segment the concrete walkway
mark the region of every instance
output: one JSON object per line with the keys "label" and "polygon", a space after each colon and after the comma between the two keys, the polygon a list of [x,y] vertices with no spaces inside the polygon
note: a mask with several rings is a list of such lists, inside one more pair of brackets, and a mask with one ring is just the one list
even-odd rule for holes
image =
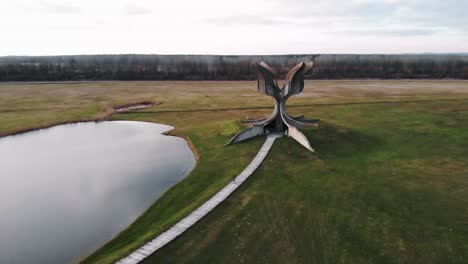
{"label": "concrete walkway", "polygon": [[126,257],[118,261],[117,264],[134,264],[138,263],[158,250],[176,238],[206,215],[229,196],[234,191],[253,173],[262,162],[271,148],[276,138],[283,136],[279,134],[269,134],[267,138],[260,150],[251,162],[238,176],[215,195],[195,210],[172,227]]}

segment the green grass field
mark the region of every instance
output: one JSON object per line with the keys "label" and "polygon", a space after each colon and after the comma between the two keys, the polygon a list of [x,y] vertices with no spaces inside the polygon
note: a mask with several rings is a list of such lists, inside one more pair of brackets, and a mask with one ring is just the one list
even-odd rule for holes
{"label": "green grass field", "polygon": [[[468,82],[460,81],[315,81],[306,83],[304,93],[289,100],[290,114],[322,119],[321,127],[303,130],[317,152],[309,153],[292,139],[284,137],[277,141],[265,161],[249,180],[215,210],[180,237],[145,261],[151,263],[468,263]],[[112,263],[163,231],[211,196],[245,167],[261,146],[263,139],[259,138],[246,143],[224,147],[228,139],[241,128],[239,119],[246,116],[261,116],[271,112],[271,100],[256,94],[255,82],[111,82],[105,83],[51,84],[0,84],[0,133],[6,134],[65,121],[102,118],[111,106],[146,100],[163,103],[148,109],[112,116],[111,119],[139,120],[164,123],[177,127],[173,133],[189,137],[200,157],[197,166],[189,176],[168,191],[128,228],[113,240],[84,260],[85,263]]]}

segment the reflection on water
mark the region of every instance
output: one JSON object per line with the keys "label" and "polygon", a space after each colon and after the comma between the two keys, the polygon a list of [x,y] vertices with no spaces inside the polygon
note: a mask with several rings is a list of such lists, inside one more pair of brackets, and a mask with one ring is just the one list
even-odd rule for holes
{"label": "reflection on water", "polygon": [[67,263],[75,261],[91,252],[99,246],[110,239],[134,220],[166,190],[187,175],[195,164],[193,155],[185,141],[180,138],[160,135],[160,133],[171,129],[170,126],[141,122],[119,121],[69,124],[0,139],[0,263]]}

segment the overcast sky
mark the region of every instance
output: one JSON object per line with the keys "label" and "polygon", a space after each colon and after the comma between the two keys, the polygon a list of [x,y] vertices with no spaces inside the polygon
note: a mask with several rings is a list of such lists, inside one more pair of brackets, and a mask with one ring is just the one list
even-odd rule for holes
{"label": "overcast sky", "polygon": [[235,0],[231,1],[213,0],[194,0],[190,1],[168,0],[137,0],[0,0],[0,55],[39,55],[136,53],[159,54],[284,54],[307,53],[375,53],[468,52],[468,0],[463,0],[301,0]]}

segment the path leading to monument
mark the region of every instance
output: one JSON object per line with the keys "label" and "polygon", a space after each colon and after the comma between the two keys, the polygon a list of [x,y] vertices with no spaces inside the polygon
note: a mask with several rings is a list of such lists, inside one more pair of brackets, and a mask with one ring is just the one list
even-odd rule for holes
{"label": "path leading to monument", "polygon": [[219,204],[223,201],[233,192],[255,171],[265,158],[277,137],[281,137],[281,134],[270,134],[257,154],[247,167],[220,191],[215,195],[191,213],[169,229],[158,236],[126,257],[118,261],[117,264],[134,264],[138,263],[158,250],[176,238],[201,219],[211,211]]}

